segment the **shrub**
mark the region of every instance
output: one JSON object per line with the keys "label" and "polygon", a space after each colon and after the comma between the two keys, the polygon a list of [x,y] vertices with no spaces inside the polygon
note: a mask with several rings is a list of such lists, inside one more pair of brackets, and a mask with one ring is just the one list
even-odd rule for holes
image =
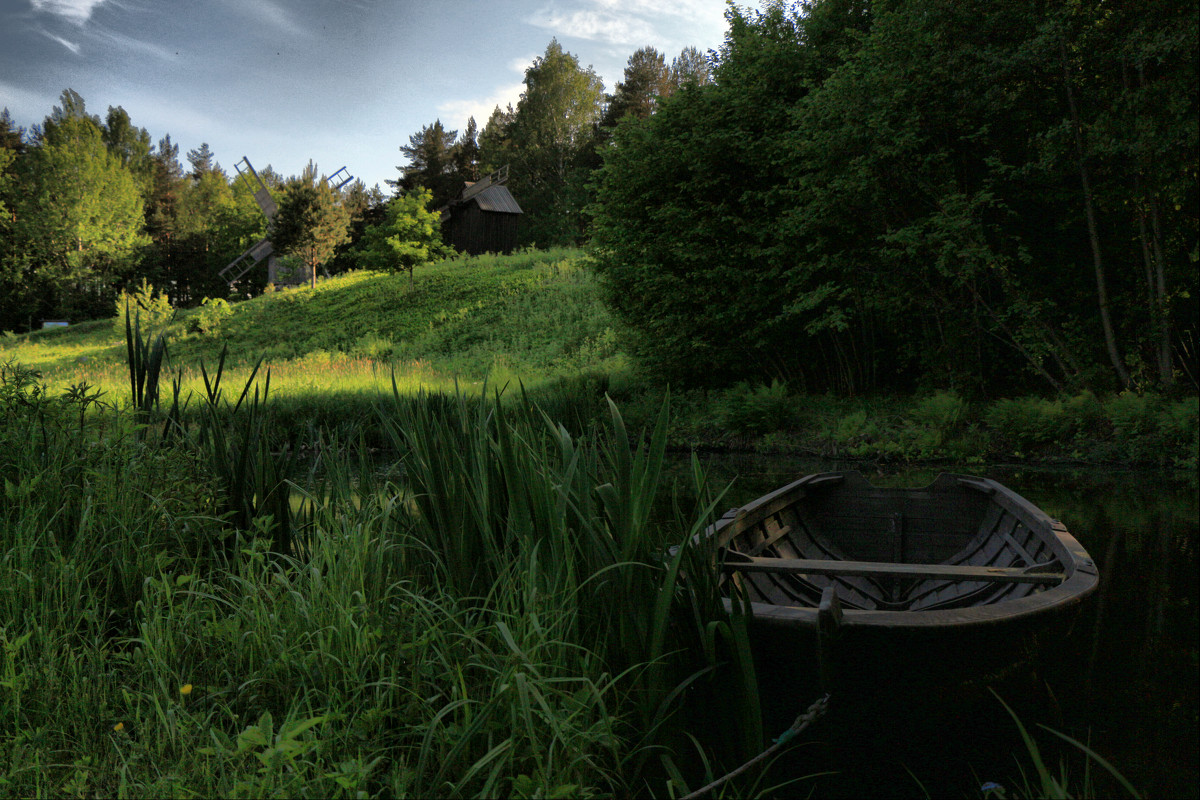
{"label": "shrub", "polygon": [[735,432],[761,434],[786,428],[793,420],[795,415],[794,404],[788,393],[787,385],[776,379],[768,386],[760,384],[752,388],[748,383],[742,382],[725,392],[718,403],[718,413],[722,426]]}
{"label": "shrub", "polygon": [[1067,429],[1067,420],[1062,401],[1030,397],[998,400],[991,404],[984,414],[985,423],[991,430],[998,444],[1004,449],[1013,450],[1041,446],[1060,439]]}
{"label": "shrub", "polygon": [[1189,398],[1169,403],[1158,395],[1123,392],[1107,402],[1104,406],[1122,457],[1135,461],[1185,464],[1194,462],[1198,441],[1197,398]]}
{"label": "shrub", "polygon": [[122,290],[115,300],[114,328],[120,336],[124,338],[126,327],[126,311],[128,310],[131,322],[136,319],[142,330],[158,330],[166,326],[173,318],[175,311],[165,293],[155,294],[153,285],[143,278],[139,286],[132,291]]}
{"label": "shrub", "polygon": [[1084,391],[1064,401],[1064,410],[1068,432],[1078,438],[1096,437],[1106,430],[1108,426],[1108,420],[1102,402],[1090,391]]}
{"label": "shrub", "polygon": [[196,315],[192,320],[190,326],[192,331],[207,335],[215,334],[220,327],[222,322],[233,315],[234,311],[228,302],[221,298],[211,298],[205,297]]}
{"label": "shrub", "polygon": [[351,355],[377,360],[389,358],[392,354],[394,345],[392,340],[372,332],[359,337],[350,350]]}
{"label": "shrub", "polygon": [[914,422],[923,427],[945,433],[955,430],[965,421],[968,409],[968,403],[955,392],[941,392],[919,401],[911,412],[911,416]]}
{"label": "shrub", "polygon": [[1106,404],[1105,409],[1116,436],[1127,439],[1156,434],[1158,427],[1158,412],[1162,404],[1161,398],[1152,394],[1138,394],[1126,391],[1117,395]]}
{"label": "shrub", "polygon": [[917,454],[922,457],[940,457],[946,454],[946,445],[964,428],[968,410],[968,403],[954,391],[944,391],[918,401],[910,413],[911,427],[906,433],[911,440]]}

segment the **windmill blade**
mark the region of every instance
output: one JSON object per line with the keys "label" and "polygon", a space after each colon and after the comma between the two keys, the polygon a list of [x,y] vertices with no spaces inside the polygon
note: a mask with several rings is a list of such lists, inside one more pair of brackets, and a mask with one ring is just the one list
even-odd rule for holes
{"label": "windmill blade", "polygon": [[[249,161],[245,156],[238,162],[234,164],[240,177],[246,181],[253,194],[255,200],[268,220],[272,220],[278,212],[278,207],[267,187]],[[241,168],[244,162],[246,169]]]}
{"label": "windmill blade", "polygon": [[[354,177],[348,173],[347,168],[344,166],[327,179],[328,184],[332,186],[335,192],[339,190],[348,183],[354,180]],[[344,177],[339,177],[344,175]]]}
{"label": "windmill blade", "polygon": [[[268,238],[264,238],[245,251],[220,271],[219,275],[228,282],[232,284],[239,280],[262,261],[273,254],[273,246]],[[247,260],[249,262],[233,277],[228,276]]]}

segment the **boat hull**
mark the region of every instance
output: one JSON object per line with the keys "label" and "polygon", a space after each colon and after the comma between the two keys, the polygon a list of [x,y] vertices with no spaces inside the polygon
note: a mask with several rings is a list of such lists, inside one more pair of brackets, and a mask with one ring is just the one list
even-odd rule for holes
{"label": "boat hull", "polygon": [[931,486],[911,490],[874,487],[855,471],[808,476],[729,513],[707,530],[723,564],[723,589],[729,609],[747,613],[759,664],[772,671],[775,665],[818,661],[822,679],[876,681],[881,675],[909,681],[941,681],[1000,670],[1033,650],[1036,637],[1064,635],[1081,601],[1096,588],[1099,578],[1094,562],[1064,526],[995,481],[963,475],[941,475]]}

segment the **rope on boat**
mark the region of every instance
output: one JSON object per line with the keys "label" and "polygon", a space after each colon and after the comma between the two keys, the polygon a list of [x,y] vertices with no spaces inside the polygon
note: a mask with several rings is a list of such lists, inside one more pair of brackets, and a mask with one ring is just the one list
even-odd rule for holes
{"label": "rope on boat", "polygon": [[806,711],[800,714],[788,729],[775,739],[772,746],[734,770],[692,793],[680,800],[695,800],[706,795],[730,780],[744,773],[772,756],[827,711],[830,695],[826,693],[811,704]]}

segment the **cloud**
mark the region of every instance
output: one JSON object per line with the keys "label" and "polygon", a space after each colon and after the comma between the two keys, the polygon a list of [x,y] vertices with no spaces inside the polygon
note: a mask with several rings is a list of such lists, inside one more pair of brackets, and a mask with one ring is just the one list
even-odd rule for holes
{"label": "cloud", "polygon": [[74,54],[79,55],[81,51],[81,46],[78,44],[44,30],[40,32],[50,39],[60,44]]}
{"label": "cloud", "polygon": [[454,100],[444,102],[436,106],[446,128],[460,130],[465,128],[468,118],[473,116],[480,130],[486,125],[494,109],[498,106],[503,110],[509,103],[515,107],[524,87],[523,82],[500,87],[487,98]]}
{"label": "cloud", "polygon": [[711,0],[700,2],[693,0],[552,0],[549,4],[527,19],[529,24],[550,30],[555,34],[626,47],[636,47],[666,40],[674,45],[691,35],[724,29],[724,3]]}
{"label": "cloud", "polygon": [[90,18],[94,9],[103,4],[106,0],[31,0],[32,7],[35,12],[41,12],[53,14],[79,25],[86,23]]}
{"label": "cloud", "polygon": [[176,51],[159,45],[112,31],[106,30],[97,30],[93,32],[95,36],[119,48],[124,55],[128,55],[129,51],[135,51],[155,57],[161,60],[174,60],[178,55]]}
{"label": "cloud", "polygon": [[636,16],[601,10],[597,11],[582,9],[569,12],[552,11],[547,15],[540,14],[530,20],[531,24],[548,29],[562,36],[626,45],[642,42],[653,35],[653,29],[647,21]]}
{"label": "cloud", "polygon": [[508,65],[510,69],[523,77],[528,69],[540,55],[534,54],[515,58],[510,60]]}
{"label": "cloud", "polygon": [[286,34],[294,36],[305,36],[309,33],[296,21],[288,9],[273,0],[237,0],[226,4],[251,17],[266,26]]}

